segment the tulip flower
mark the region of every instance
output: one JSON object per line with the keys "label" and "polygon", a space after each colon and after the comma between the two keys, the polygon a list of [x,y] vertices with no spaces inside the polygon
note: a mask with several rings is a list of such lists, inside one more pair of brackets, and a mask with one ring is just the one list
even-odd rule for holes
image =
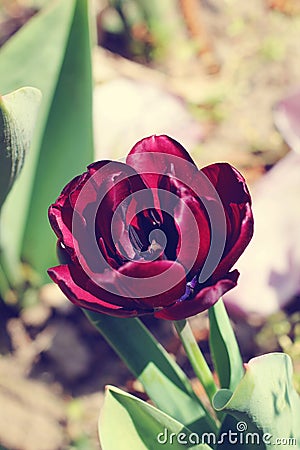
{"label": "tulip flower", "polygon": [[49,275],[74,305],[118,317],[130,317],[152,314],[156,317],[169,320],[179,320],[189,317],[209,308],[226,292],[236,286],[239,272],[231,269],[247,246],[253,234],[253,220],[250,195],[243,177],[235,168],[226,163],[215,163],[199,170],[188,153],[179,143],[166,135],[145,138],[136,144],[126,158],[126,163],[111,161],[100,161],[91,164],[84,173],[68,183],[56,201],[49,207],[49,221],[58,238],[58,246],[61,264],[48,270]]}

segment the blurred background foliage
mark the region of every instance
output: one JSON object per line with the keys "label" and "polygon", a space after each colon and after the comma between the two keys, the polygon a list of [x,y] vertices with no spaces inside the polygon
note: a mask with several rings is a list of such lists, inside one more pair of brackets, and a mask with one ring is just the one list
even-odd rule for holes
{"label": "blurred background foliage", "polygon": [[[92,159],[123,157],[137,140],[147,134],[166,132],[183,142],[200,166],[219,160],[227,160],[242,171],[251,187],[290,151],[273,124],[273,106],[300,82],[299,58],[300,0],[255,0],[251,2],[204,0],[104,0],[0,0],[0,91],[3,96],[21,87],[32,86],[41,90],[43,97],[32,145],[23,170],[1,211],[1,241],[0,388],[0,445],[11,450],[97,449],[96,424],[102,397],[98,392],[107,382],[123,386],[145,399],[142,389],[80,313],[68,303],[47,278],[46,267],[56,264],[55,239],[47,221],[47,209],[65,183],[82,171]],[[296,292],[284,307],[266,316],[232,314],[244,360],[268,351],[284,351],[292,357],[295,365],[295,383],[300,392],[300,334],[299,297]],[[147,324],[193,378],[192,372],[168,323],[147,319]],[[194,331],[204,352],[208,352],[207,317],[203,314],[192,320]],[[202,396],[201,387],[195,382],[195,390]],[[264,298],[254,298],[258,307]]]}

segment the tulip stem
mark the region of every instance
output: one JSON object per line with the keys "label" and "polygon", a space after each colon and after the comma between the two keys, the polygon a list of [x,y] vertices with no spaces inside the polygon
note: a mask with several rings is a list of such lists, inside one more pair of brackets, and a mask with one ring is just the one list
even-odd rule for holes
{"label": "tulip stem", "polygon": [[189,323],[187,320],[183,320],[174,322],[175,328],[182,343],[189,360],[197,377],[200,381],[203,386],[211,403],[214,395],[217,390],[217,387],[213,378],[213,376],[197,342],[195,338]]}

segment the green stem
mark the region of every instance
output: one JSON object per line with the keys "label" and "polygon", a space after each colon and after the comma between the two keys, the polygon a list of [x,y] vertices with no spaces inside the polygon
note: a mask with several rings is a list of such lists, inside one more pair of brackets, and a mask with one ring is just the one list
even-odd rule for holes
{"label": "green stem", "polygon": [[214,381],[213,376],[203,355],[200,349],[192,331],[189,322],[185,320],[180,321],[175,321],[174,324],[179,337],[182,343],[189,360],[197,377],[200,381],[204,388],[211,402],[214,395],[217,390],[217,387]]}
{"label": "green stem", "polygon": [[0,297],[1,295],[4,300],[5,295],[10,288],[7,278],[3,269],[0,262]]}

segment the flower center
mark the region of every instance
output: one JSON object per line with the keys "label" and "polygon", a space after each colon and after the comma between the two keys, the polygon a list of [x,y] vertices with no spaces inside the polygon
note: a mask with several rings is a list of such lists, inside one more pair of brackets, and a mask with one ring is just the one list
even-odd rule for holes
{"label": "flower center", "polygon": [[153,228],[147,238],[143,231],[139,233],[132,225],[129,225],[129,237],[134,250],[138,258],[142,258],[146,260],[155,260],[161,256],[165,259],[164,254],[167,242],[167,238],[164,232],[159,228]]}

